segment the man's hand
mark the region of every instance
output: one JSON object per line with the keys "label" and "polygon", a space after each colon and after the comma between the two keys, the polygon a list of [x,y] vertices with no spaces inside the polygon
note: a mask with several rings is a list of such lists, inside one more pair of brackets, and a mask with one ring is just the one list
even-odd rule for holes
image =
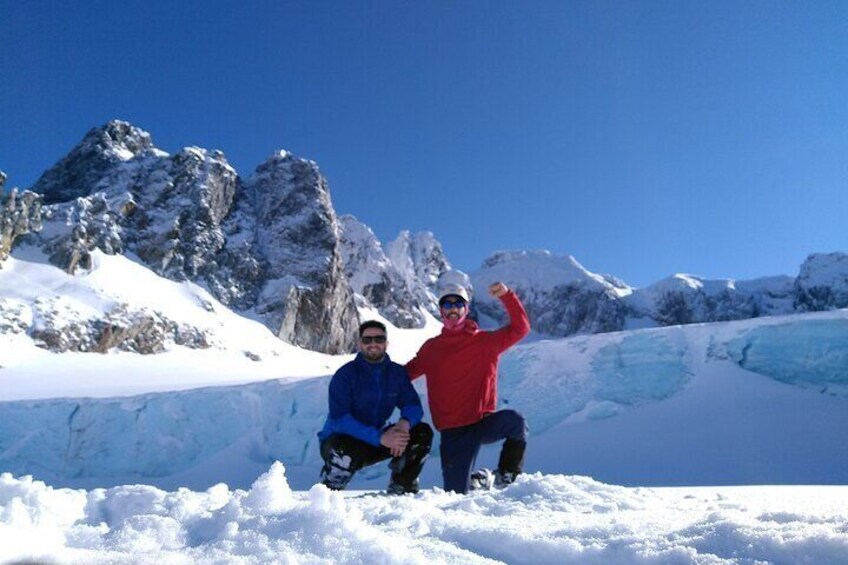
{"label": "man's hand", "polygon": [[394,425],[385,430],[381,436],[380,441],[381,444],[389,449],[393,457],[400,457],[405,450],[409,442],[410,437],[408,431],[403,429],[397,425]]}
{"label": "man's hand", "polygon": [[498,299],[508,292],[508,287],[503,283],[499,281],[494,283],[489,286],[488,291],[490,295]]}
{"label": "man's hand", "polygon": [[394,425],[397,427],[407,432],[411,431],[410,430],[410,422],[404,418],[402,418]]}

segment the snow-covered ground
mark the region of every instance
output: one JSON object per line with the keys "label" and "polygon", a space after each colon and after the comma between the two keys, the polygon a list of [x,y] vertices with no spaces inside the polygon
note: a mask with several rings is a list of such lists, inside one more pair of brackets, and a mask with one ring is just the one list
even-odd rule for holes
{"label": "snow-covered ground", "polygon": [[[34,325],[49,302],[59,312],[105,312],[116,302],[133,303],[206,331],[211,347],[197,351],[175,346],[158,355],[45,352],[20,330],[0,334],[0,473],[0,554],[0,564],[33,561],[64,563],[658,563],[848,563],[848,397],[848,310],[735,322],[654,329],[524,343],[503,356],[500,375],[500,403],[526,413],[532,430],[525,475],[507,490],[457,495],[441,492],[437,446],[423,473],[421,494],[397,498],[364,494],[386,486],[385,464],[359,473],[350,492],[339,495],[314,484],[319,464],[315,434],[325,417],[328,375],[351,357],[314,354],[279,342],[260,324],[233,316],[199,287],[159,279],[123,257],[100,256],[92,273],[71,277],[42,263],[15,258],[0,271],[0,309]],[[404,363],[439,325],[432,323],[421,330],[390,330],[390,355]],[[498,452],[490,447],[481,454],[480,464],[493,466]]]}
{"label": "snow-covered ground", "polygon": [[291,492],[282,463],[276,463],[247,490],[231,490],[222,483],[200,493],[183,489],[167,492],[149,486],[135,485],[89,491],[53,488],[26,478],[0,477],[0,559],[85,564],[109,563],[170,564],[195,563],[386,563],[657,564],[840,564],[848,559],[848,487],[820,487],[627,488],[599,483],[587,477],[533,474],[521,476],[517,483],[503,490],[474,492],[464,496],[430,488],[414,496],[392,497],[360,492],[333,493],[319,484],[304,492]]}

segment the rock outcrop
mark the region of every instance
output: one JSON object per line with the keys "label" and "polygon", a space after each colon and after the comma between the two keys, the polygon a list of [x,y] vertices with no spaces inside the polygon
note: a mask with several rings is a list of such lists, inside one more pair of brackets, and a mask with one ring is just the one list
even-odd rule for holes
{"label": "rock outcrop", "polygon": [[355,328],[358,322],[358,315],[342,262],[340,229],[325,180],[314,162],[298,159],[286,152],[281,151],[259,166],[244,187],[246,203],[252,211],[250,224],[254,229],[254,248],[259,256],[257,263],[263,266],[263,283],[253,308],[254,312],[280,337],[294,344],[331,353],[349,352],[355,348]]}
{"label": "rock outcrop", "polygon": [[16,240],[23,235],[40,230],[42,218],[41,207],[41,196],[28,190],[19,195],[17,189],[13,189],[8,196],[3,196],[4,186],[6,179],[6,174],[0,171],[0,268],[2,268],[2,263],[9,255]]}

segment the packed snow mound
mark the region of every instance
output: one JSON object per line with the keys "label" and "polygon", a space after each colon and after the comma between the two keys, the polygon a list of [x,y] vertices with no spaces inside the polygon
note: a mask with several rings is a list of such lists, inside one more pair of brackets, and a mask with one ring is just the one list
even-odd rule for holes
{"label": "packed snow mound", "polygon": [[277,461],[246,490],[232,490],[224,483],[199,492],[182,489],[169,492],[141,485],[90,490],[57,489],[26,476],[0,475],[0,560],[7,562],[116,563],[317,563],[420,563],[607,564],[806,562],[835,565],[848,559],[848,524],[844,511],[848,501],[848,489],[837,487],[759,487],[724,489],[631,489],[601,483],[582,476],[524,474],[509,488],[459,495],[435,489],[400,497],[357,492],[335,493],[318,484],[306,492],[292,492],[286,481],[286,469]]}

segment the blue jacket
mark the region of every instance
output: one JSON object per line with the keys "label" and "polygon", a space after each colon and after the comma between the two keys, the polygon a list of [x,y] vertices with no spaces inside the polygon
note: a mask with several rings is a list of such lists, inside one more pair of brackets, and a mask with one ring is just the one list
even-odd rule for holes
{"label": "blue jacket", "polygon": [[322,442],[333,434],[346,434],[376,446],[380,446],[380,438],[387,421],[396,407],[400,409],[401,417],[409,421],[411,426],[417,425],[423,417],[423,411],[418,394],[412,385],[405,368],[389,359],[387,354],[380,363],[370,363],[359,353],[354,360],[341,367],[332,377],[329,387],[329,414],[322,430],[317,434]]}

